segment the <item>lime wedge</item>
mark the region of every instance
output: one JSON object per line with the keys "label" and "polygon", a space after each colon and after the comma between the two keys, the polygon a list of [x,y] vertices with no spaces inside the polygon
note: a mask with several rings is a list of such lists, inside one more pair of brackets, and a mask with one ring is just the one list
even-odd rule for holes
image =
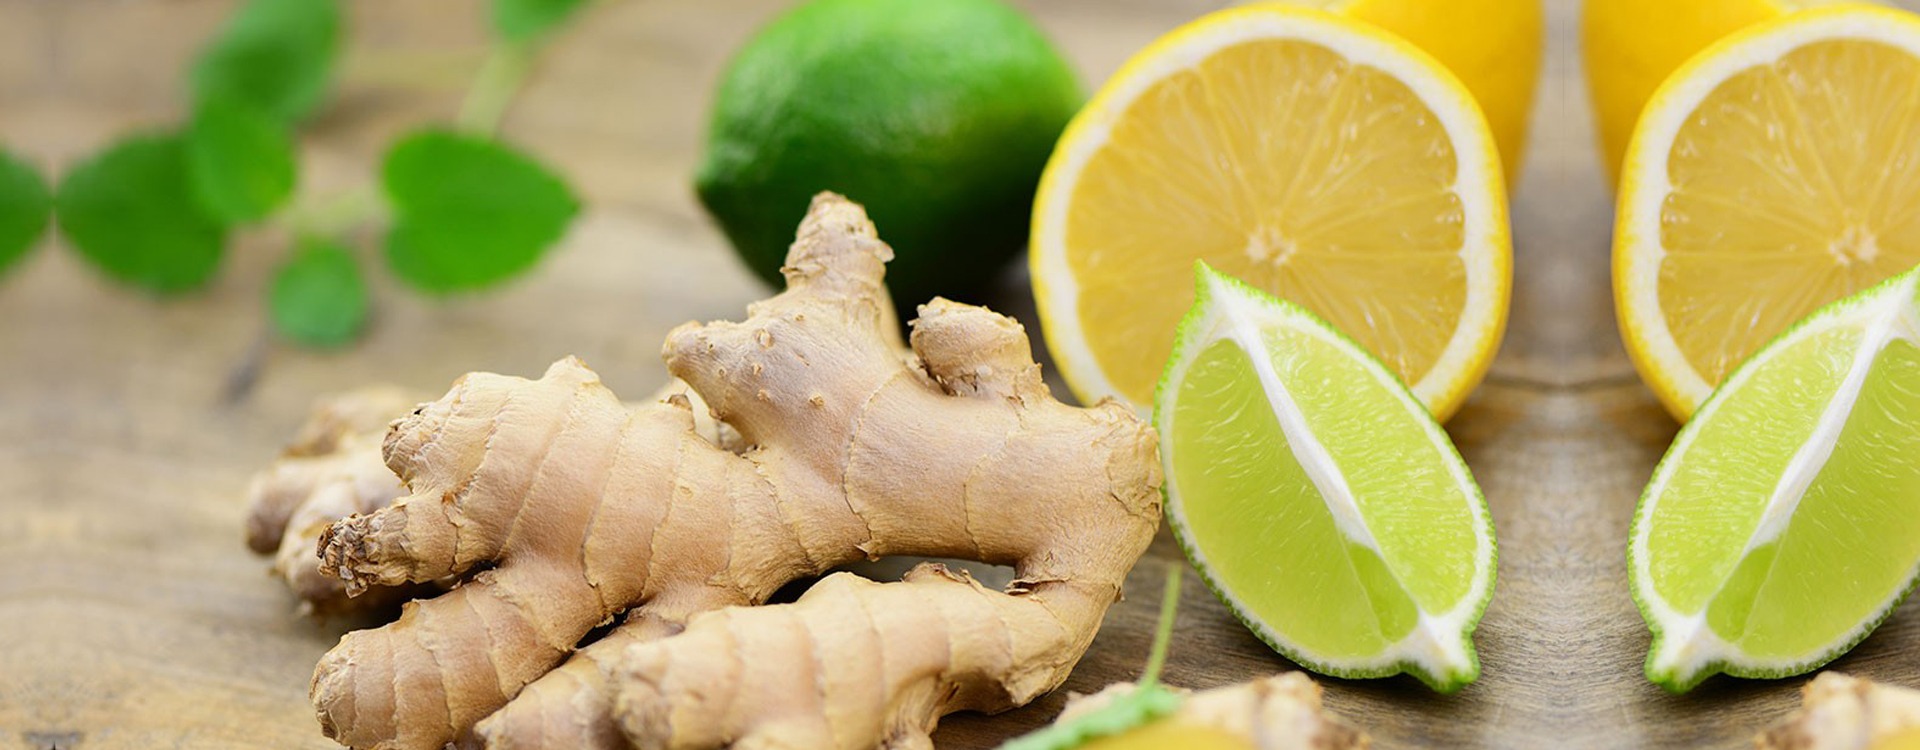
{"label": "lime wedge", "polygon": [[1910,271],[1811,314],[1732,372],[1678,435],[1641,497],[1627,555],[1633,594],[1654,635],[1645,669],[1649,679],[1675,692],[1685,691],[1715,673],[1768,678],[1805,673],[1839,656],[1865,637],[1911,589],[1920,563],[1920,353],[1920,328],[1914,296],[1918,271]]}
{"label": "lime wedge", "polygon": [[1199,263],[1197,301],[1180,325],[1173,353],[1157,392],[1155,419],[1163,447],[1170,526],[1189,558],[1223,602],[1267,644],[1314,672],[1344,677],[1377,677],[1409,672],[1438,691],[1451,692],[1476,679],[1479,669],[1470,635],[1492,593],[1496,552],[1490,517],[1479,491],[1444,431],[1397,377],[1355,343],[1303,308],[1281,301]]}

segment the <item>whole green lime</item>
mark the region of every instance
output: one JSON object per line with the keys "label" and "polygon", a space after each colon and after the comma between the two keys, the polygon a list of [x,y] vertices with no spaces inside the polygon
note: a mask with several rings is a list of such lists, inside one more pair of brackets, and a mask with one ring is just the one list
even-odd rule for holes
{"label": "whole green lime", "polygon": [[1000,270],[1025,242],[1037,182],[1056,140],[1084,98],[1070,66],[1028,17],[996,0],[812,0],[774,20],[737,52],[717,90],[706,150],[696,177],[697,193],[746,263],[761,277],[777,285],[788,246],[813,194],[830,189],[863,204],[896,255],[887,272],[889,287],[904,312],[936,295],[968,298]]}

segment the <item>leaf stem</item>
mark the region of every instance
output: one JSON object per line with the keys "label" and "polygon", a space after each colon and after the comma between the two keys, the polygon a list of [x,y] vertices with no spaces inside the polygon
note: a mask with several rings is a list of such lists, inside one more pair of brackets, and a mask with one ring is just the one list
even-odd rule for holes
{"label": "leaf stem", "polygon": [[508,107],[531,70],[536,45],[530,42],[515,42],[501,41],[496,44],[482,65],[462,104],[455,121],[456,127],[466,132],[489,138],[495,135]]}
{"label": "leaf stem", "polygon": [[[534,42],[498,41],[474,77],[456,118],[455,126],[462,131],[489,138],[494,136],[508,108],[530,72],[538,45]],[[362,225],[381,219],[387,211],[384,198],[375,185],[364,185],[325,199],[294,206],[283,218],[284,223],[296,237],[336,239]]]}
{"label": "leaf stem", "polygon": [[1158,621],[1148,660],[1139,683],[1142,688],[1155,685],[1167,657],[1179,599],[1182,575],[1181,565],[1170,564]]}
{"label": "leaf stem", "polygon": [[374,185],[362,185],[347,191],[332,195],[324,199],[302,203],[295,206],[283,217],[284,223],[295,237],[302,239],[312,238],[339,239],[359,226],[382,219],[387,210],[384,198]]}

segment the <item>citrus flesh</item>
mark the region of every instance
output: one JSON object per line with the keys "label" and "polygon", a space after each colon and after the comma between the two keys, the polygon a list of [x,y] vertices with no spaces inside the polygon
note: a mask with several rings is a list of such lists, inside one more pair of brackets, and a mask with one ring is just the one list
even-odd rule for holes
{"label": "citrus flesh", "polygon": [[1185,271],[1196,259],[1302,305],[1337,325],[1388,364],[1438,415],[1449,415],[1484,373],[1504,326],[1511,267],[1504,194],[1492,140],[1467,91],[1436,61],[1376,27],[1308,9],[1272,5],[1222,10],[1174,32],[1136,56],[1070,125],[1045,172],[1035,208],[1032,261],[1035,293],[1051,350],[1069,384],[1084,401],[1112,394],[1146,405],[1173,344],[1173,328],[1193,299]]}
{"label": "citrus flesh", "polygon": [[1826,0],[1599,0],[1583,3],[1581,51],[1604,164],[1609,176],[1617,178],[1625,151],[1642,109],[1665,78],[1689,58],[1729,34],[1749,26],[1774,19],[1800,8],[1826,4]]}
{"label": "citrus flesh", "polygon": [[1920,128],[1920,22],[1902,12],[1863,6],[1804,11],[1739,32],[1687,63],[1661,88],[1647,108],[1623,174],[1615,246],[1615,285],[1624,338],[1642,374],[1674,415],[1685,419],[1728,372],[1795,321],[1821,306],[1872,285],[1919,263],[1920,259]]}
{"label": "citrus flesh", "polygon": [[1680,692],[1717,672],[1754,677],[1779,677],[1808,671],[1837,657],[1866,636],[1910,589],[1920,560],[1920,464],[1912,461],[1920,446],[1920,333],[1920,307],[1914,298],[1920,275],[1909,273],[1817,312],[1736,370],[1680,434],[1655,473],[1636,513],[1628,556],[1635,597],[1655,636],[1645,669],[1650,680]]}
{"label": "citrus flesh", "polygon": [[1214,727],[1171,719],[1163,719],[1122,733],[1096,738],[1079,746],[1079,750],[1163,750],[1167,748],[1180,748],[1184,750],[1256,750],[1256,746],[1245,737]]}
{"label": "citrus flesh", "polygon": [[1493,588],[1494,539],[1483,499],[1443,431],[1389,370],[1310,313],[1206,268],[1200,274],[1198,302],[1180,327],[1180,341],[1159,390],[1155,414],[1166,469],[1169,523],[1192,562],[1225,603],[1267,643],[1311,670],[1339,676],[1370,677],[1410,672],[1437,690],[1450,691],[1475,679],[1479,670],[1469,636]]}
{"label": "citrus flesh", "polygon": [[1868,750],[1920,750],[1920,728],[1906,728],[1889,733],[1873,740]]}
{"label": "citrus flesh", "polygon": [[1544,10],[1540,0],[1452,0],[1443,3],[1430,0],[1290,0],[1375,24],[1396,34],[1444,64],[1472,94],[1484,114],[1498,146],[1507,181],[1515,181],[1523,162],[1530,115],[1544,49]]}

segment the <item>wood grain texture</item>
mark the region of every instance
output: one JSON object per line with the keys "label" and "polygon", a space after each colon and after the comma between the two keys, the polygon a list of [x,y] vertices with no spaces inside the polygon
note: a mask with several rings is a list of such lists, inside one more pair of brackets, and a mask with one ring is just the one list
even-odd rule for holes
{"label": "wood grain texture", "polygon": [[[560,355],[580,354],[621,394],[645,394],[664,380],[657,349],[668,328],[687,319],[735,318],[763,291],[734,261],[687,187],[711,83],[729,51],[779,7],[777,0],[651,0],[599,4],[552,49],[503,131],[574,178],[589,206],[562,247],[528,279],[487,297],[428,302],[378,282],[376,323],[364,344],[340,353],[314,353],[267,343],[261,292],[284,238],[264,230],[236,242],[221,278],[203,294],[164,303],[108,285],[53,241],[0,282],[0,748],[325,748],[305,695],[314,660],[355,622],[309,622],[242,544],[240,490],[322,393],[377,379],[435,391],[469,369],[534,375]],[[1622,549],[1638,491],[1676,429],[1635,377],[1617,340],[1607,284],[1609,193],[1598,171],[1577,64],[1574,2],[1549,0],[1552,39],[1527,171],[1514,193],[1517,280],[1511,328],[1493,373],[1449,428],[1486,491],[1502,549],[1497,590],[1478,637],[1485,676],[1455,697],[1435,696],[1412,680],[1324,681],[1331,710],[1371,731],[1381,747],[1737,747],[1794,705],[1799,681],[1712,680],[1689,696],[1668,696],[1639,676],[1648,636],[1627,595]],[[231,7],[231,0],[0,0],[0,143],[57,170],[119,133],[178,119],[184,61]],[[303,139],[308,192],[322,194],[365,183],[384,143],[415,124],[448,117],[484,52],[481,4],[472,0],[353,1],[352,44],[337,98]],[[1024,3],[1095,83],[1153,37],[1220,4],[1201,0],[1028,0]],[[1293,667],[1250,636],[1190,575],[1166,680],[1205,688]],[[1163,531],[1068,688],[1085,692],[1136,674],[1147,650],[1159,580],[1180,555]],[[1834,668],[1920,686],[1920,616],[1907,607]],[[945,748],[982,748],[1048,720],[1064,702],[1063,692],[1001,717],[952,716],[937,737]],[[1030,299],[1017,269],[990,302],[1032,320]],[[252,388],[234,390],[235,372],[257,372]]]}

